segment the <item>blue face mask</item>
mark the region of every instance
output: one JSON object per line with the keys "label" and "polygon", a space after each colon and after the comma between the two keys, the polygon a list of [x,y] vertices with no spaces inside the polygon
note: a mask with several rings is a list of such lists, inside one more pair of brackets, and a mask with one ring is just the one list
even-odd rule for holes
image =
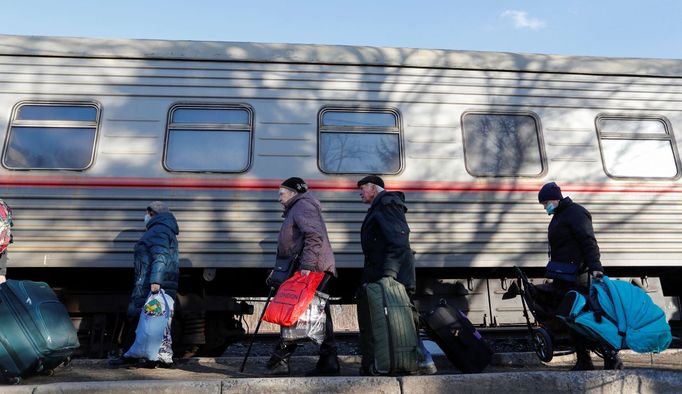
{"label": "blue face mask", "polygon": [[144,221],[145,225],[148,223],[151,218],[151,216],[147,213],[146,215],[145,213]]}
{"label": "blue face mask", "polygon": [[548,215],[553,215],[555,211],[556,207],[552,203],[548,203],[545,209]]}

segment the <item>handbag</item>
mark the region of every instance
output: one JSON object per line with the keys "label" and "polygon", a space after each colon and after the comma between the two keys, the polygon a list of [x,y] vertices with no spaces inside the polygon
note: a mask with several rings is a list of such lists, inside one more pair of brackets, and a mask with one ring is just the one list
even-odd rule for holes
{"label": "handbag", "polygon": [[300,271],[296,271],[293,276],[282,284],[277,291],[276,295],[266,309],[263,319],[265,321],[283,326],[290,326],[296,323],[299,318],[306,310],[314,298],[316,290],[325,276],[325,272],[310,272],[304,276]]}
{"label": "handbag", "polygon": [[545,277],[552,279],[557,279],[566,282],[570,283],[574,283],[577,281],[578,273],[578,265],[574,263],[570,262],[563,262],[549,261],[546,267]]}
{"label": "handbag", "polygon": [[298,267],[299,263],[298,258],[298,254],[291,255],[293,256],[283,257],[277,256],[275,265],[266,280],[266,284],[270,287],[277,289],[287,280],[291,277]]}

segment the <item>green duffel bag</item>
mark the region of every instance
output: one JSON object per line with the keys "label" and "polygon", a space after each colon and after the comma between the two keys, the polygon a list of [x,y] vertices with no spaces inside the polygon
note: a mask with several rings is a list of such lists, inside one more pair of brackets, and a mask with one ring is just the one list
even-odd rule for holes
{"label": "green duffel bag", "polygon": [[360,332],[360,347],[362,355],[362,373],[372,375],[395,375],[416,373],[418,368],[418,334],[414,318],[413,308],[404,286],[393,278],[386,277],[376,282],[363,285],[359,293],[357,305],[358,320]]}

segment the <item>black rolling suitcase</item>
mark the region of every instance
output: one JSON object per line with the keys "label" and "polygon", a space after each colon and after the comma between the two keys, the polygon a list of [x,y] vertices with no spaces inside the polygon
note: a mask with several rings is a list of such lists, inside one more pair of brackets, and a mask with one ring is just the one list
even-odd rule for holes
{"label": "black rolling suitcase", "polygon": [[477,373],[483,371],[490,362],[493,353],[488,343],[484,340],[465,315],[459,310],[444,303],[442,303],[422,316],[428,336],[435,341],[444,352],[449,360],[460,370],[465,373]]}
{"label": "black rolling suitcase", "polygon": [[8,280],[0,286],[0,378],[8,383],[19,383],[22,378],[38,373],[49,373],[55,368],[68,360],[73,352],[79,345],[76,331],[64,306],[46,283],[26,281]]}

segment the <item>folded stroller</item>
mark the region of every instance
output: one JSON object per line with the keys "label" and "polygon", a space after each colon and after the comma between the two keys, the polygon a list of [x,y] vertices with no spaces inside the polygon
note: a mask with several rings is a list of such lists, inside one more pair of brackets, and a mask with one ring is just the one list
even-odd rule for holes
{"label": "folded stroller", "polygon": [[654,303],[644,290],[628,282],[617,280],[611,280],[604,275],[601,279],[593,280],[588,298],[575,291],[568,292],[558,309],[557,316],[565,321],[569,327],[596,345],[597,351],[614,353],[622,349],[630,349],[639,353],[658,353],[667,349],[672,340],[671,330],[663,310]]}
{"label": "folded stroller", "polygon": [[[561,341],[562,337],[567,337],[567,328],[563,321],[556,316],[556,311],[560,301],[553,300],[554,296],[548,291],[546,285],[533,285],[520,267],[515,267],[517,278],[503,296],[503,299],[510,299],[520,296],[531,345],[541,361],[548,362],[552,360],[555,355],[563,355],[573,353],[571,349],[559,351],[554,350],[559,346],[565,347],[567,340]],[[531,317],[535,320],[536,324],[531,323]]]}

